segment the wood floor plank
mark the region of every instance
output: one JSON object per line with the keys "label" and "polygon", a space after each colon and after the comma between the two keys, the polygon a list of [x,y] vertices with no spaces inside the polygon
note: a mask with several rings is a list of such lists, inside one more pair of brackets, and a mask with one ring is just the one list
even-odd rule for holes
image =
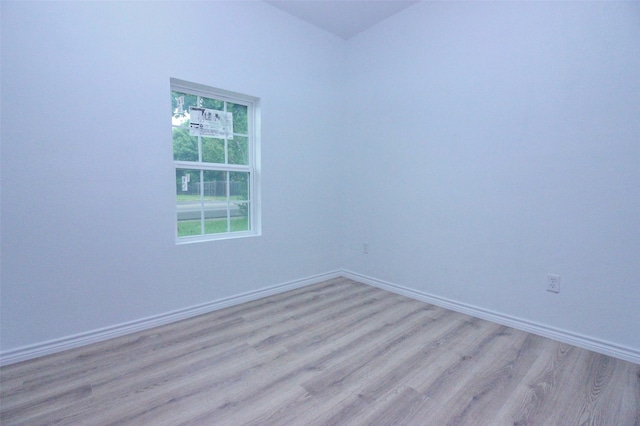
{"label": "wood floor plank", "polygon": [[538,338],[542,347],[538,350],[536,358],[529,369],[512,392],[507,403],[493,415],[493,419],[500,424],[524,425],[529,424],[540,424],[542,416],[551,411],[550,402],[556,402],[551,398],[562,379],[561,372],[569,370],[570,365],[575,362],[578,352],[575,347],[559,343],[548,339]]}
{"label": "wood floor plank", "polygon": [[4,425],[32,424],[135,425],[221,424],[236,425],[334,424],[409,425],[640,425],[640,366],[440,308],[343,278],[337,278],[149,330],[41,358],[0,368],[0,423]]}
{"label": "wood floor plank", "polygon": [[[321,403],[331,408],[314,420],[321,424],[347,423],[352,420],[361,419],[364,414],[371,411],[375,405],[390,389],[394,389],[407,380],[424,361],[429,350],[430,342],[443,340],[444,336],[456,333],[465,319],[449,311],[443,311],[439,317],[421,325],[420,333],[414,335],[412,328],[399,335],[405,340],[400,344],[393,342],[377,354],[369,359],[361,359],[357,366],[359,375],[353,375],[356,380],[351,380],[350,386],[342,391],[358,398],[345,399],[335,398],[335,404],[328,400]],[[334,378],[347,375],[354,366],[344,366]],[[330,383],[325,388],[325,393],[333,392],[338,388]]]}
{"label": "wood floor plank", "polygon": [[[629,415],[623,407],[619,407],[620,403],[604,398],[604,394],[615,391],[618,386],[613,380],[613,373],[619,361],[603,355],[590,352],[586,355],[587,361],[579,366],[578,374],[574,376],[573,384],[574,389],[564,408],[555,419],[578,424],[621,424],[621,415],[625,417]],[[623,408],[624,411],[620,412],[618,408]]]}
{"label": "wood floor plank", "polygon": [[[472,379],[465,381],[467,385],[450,400],[451,405],[456,407],[457,414],[453,416],[449,413],[444,414],[448,425],[465,425],[490,424],[494,419],[495,413],[508,403],[509,398],[531,365],[538,353],[540,340],[534,336],[525,334],[525,338],[517,344],[511,341],[505,343],[503,347],[494,355],[490,365],[478,372],[474,373]],[[488,363],[479,360],[480,365]]]}
{"label": "wood floor plank", "polygon": [[[231,345],[240,338],[244,341],[250,338],[263,328],[267,328],[263,321],[261,327],[246,323],[243,318],[237,317],[222,322],[213,319],[206,326],[194,324],[192,320],[188,326],[189,332],[181,334],[181,339],[176,341],[174,337],[166,337],[171,345],[157,341],[153,342],[153,346],[141,343],[142,339],[137,340],[137,350],[127,350],[123,358],[122,347],[118,347],[117,351],[107,351],[98,358],[94,357],[101,368],[97,371],[93,371],[93,367],[78,365],[71,372],[67,372],[65,368],[59,368],[56,372],[45,377],[40,377],[36,380],[39,387],[44,387],[55,380],[58,386],[63,386],[65,381],[71,381],[79,375],[90,380],[92,374],[103,375],[103,381],[94,382],[94,388],[105,384],[104,379],[111,381],[117,380],[118,377],[104,376],[103,371],[112,368],[112,363],[128,365],[128,370],[120,370],[120,376],[127,376],[134,371],[140,374],[155,368],[163,368],[163,365],[169,362],[175,362],[181,358],[192,357],[200,351],[213,348],[217,345]],[[154,361],[156,351],[162,351],[161,359]],[[35,396],[35,384],[29,391]],[[10,406],[10,397],[4,402]],[[301,306],[307,306],[308,301],[306,301]],[[25,386],[29,385],[29,381],[24,382]],[[75,386],[75,382],[71,382],[71,386]],[[274,314],[267,311],[267,315]],[[233,324],[237,327],[229,327]],[[216,336],[213,340],[211,336]],[[147,359],[150,355],[152,359]]]}
{"label": "wood floor plank", "polygon": [[[335,368],[344,365],[353,365],[353,358],[360,360],[357,365],[361,365],[364,356],[377,348],[379,340],[396,331],[392,325],[406,321],[416,317],[427,310],[421,303],[411,303],[412,308],[385,310],[379,318],[369,318],[368,322],[357,328],[351,327],[340,329],[339,335],[299,357],[299,363],[287,364],[285,369],[275,365],[272,369],[277,375],[267,380],[260,380],[256,382],[266,384],[241,395],[234,395],[225,405],[225,409],[231,406],[257,406],[272,395],[278,393],[274,386],[288,386],[293,383],[297,384],[304,383],[309,379],[324,377]],[[218,415],[224,419],[228,414],[218,411]],[[257,413],[253,415],[260,419],[265,416]],[[238,415],[233,415],[236,420]]]}

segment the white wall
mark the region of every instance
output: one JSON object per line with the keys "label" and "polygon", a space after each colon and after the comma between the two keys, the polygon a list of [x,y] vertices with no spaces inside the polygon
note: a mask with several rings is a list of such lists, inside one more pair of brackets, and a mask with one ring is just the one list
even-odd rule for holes
{"label": "white wall", "polygon": [[[340,267],[337,226],[339,177],[333,166],[339,130],[345,42],[261,2],[2,2],[2,235],[1,344],[4,351],[144,318],[335,270]],[[175,246],[174,176],[170,134],[170,76],[262,98],[263,237]]]}
{"label": "white wall", "polygon": [[[349,143],[345,145],[349,186],[345,198],[344,268],[365,276],[470,305],[640,351],[640,3],[579,2],[490,2],[430,2],[417,4],[348,42]],[[544,291],[547,272],[562,275],[560,295]],[[370,254],[362,254],[362,243],[370,243]]]}
{"label": "white wall", "polygon": [[[640,10],[636,3],[419,3],[345,43],[262,2],[103,2],[1,2],[2,18],[2,225],[1,351],[6,351],[159,314],[335,270],[340,267],[387,282],[606,341],[640,351],[640,143]],[[262,97],[263,237],[175,246],[173,167],[168,118],[170,76]],[[545,273],[562,274],[562,292],[556,296],[544,291]],[[361,254],[363,242],[370,243],[370,254]]]}

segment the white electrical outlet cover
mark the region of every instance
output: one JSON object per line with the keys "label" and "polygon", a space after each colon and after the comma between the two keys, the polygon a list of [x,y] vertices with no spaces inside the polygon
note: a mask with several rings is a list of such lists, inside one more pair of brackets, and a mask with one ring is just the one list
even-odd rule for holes
{"label": "white electrical outlet cover", "polygon": [[560,277],[559,275],[551,274],[547,274],[547,291],[555,293],[559,293],[560,289]]}

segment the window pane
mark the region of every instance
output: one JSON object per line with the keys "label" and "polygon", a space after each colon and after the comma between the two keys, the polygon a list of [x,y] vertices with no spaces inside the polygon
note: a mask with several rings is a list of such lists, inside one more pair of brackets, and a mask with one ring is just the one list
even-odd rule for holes
{"label": "window pane", "polygon": [[200,171],[196,170],[180,169],[176,169],[176,192],[177,214],[177,228],[179,237],[198,235],[202,235],[201,215],[200,178]]}
{"label": "window pane", "polygon": [[197,106],[197,96],[183,93],[179,92],[172,91],[172,124],[182,126],[189,126],[189,106]]}
{"label": "window pane", "polygon": [[198,140],[196,136],[190,136],[188,128],[173,127],[173,144],[174,160],[179,161],[198,161]]}
{"label": "window pane", "polygon": [[228,140],[228,152],[229,150],[228,160],[229,164],[235,164],[248,165],[248,138],[241,136],[234,136],[234,138]]}
{"label": "window pane", "polygon": [[230,200],[243,201],[249,200],[249,172],[229,172],[230,178]]}
{"label": "window pane", "polygon": [[233,203],[231,207],[231,231],[234,232],[246,231],[250,230],[249,211],[249,203]]}
{"label": "window pane", "polygon": [[205,203],[205,234],[223,233],[228,232],[228,221],[227,217],[228,205],[227,203]]}
{"label": "window pane", "polygon": [[219,139],[202,137],[202,161],[212,163],[218,163],[225,164],[224,139]]}
{"label": "window pane", "polygon": [[227,202],[227,189],[226,178],[227,172],[221,171],[204,171],[204,190],[203,192],[205,201],[218,201]]}
{"label": "window pane", "polygon": [[228,232],[228,222],[227,218],[228,214],[227,181],[227,172],[221,171],[204,171],[204,198],[205,234],[211,234]]}
{"label": "window pane", "polygon": [[248,134],[248,126],[247,117],[248,107],[244,105],[235,104],[231,103],[227,103],[227,110],[233,114],[233,129],[235,133]]}
{"label": "window pane", "polygon": [[224,110],[224,102],[220,100],[210,98],[202,97],[201,98],[201,107],[207,108],[209,109],[220,110],[220,111]]}

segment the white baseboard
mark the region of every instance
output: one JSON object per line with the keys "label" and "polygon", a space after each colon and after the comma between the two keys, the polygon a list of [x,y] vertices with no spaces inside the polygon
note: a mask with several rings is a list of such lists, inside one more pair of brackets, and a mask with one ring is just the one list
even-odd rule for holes
{"label": "white baseboard", "polygon": [[457,301],[433,295],[387,282],[349,271],[343,270],[341,276],[366,284],[424,302],[482,319],[548,338],[634,363],[640,364],[640,351],[630,348],[571,332],[547,326],[497,312],[462,303]]}
{"label": "white baseboard", "polygon": [[5,351],[0,354],[0,366],[7,365],[28,360],[74,348],[80,347],[144,330],[189,318],[246,302],[299,288],[342,276],[341,271],[336,271],[317,275],[258,290],[245,293],[214,301],[141,319],[104,328]]}
{"label": "white baseboard", "polygon": [[246,302],[292,290],[342,276],[369,285],[424,302],[521,330],[635,363],[640,364],[640,351],[601,340],[540,324],[448,299],[400,286],[350,271],[342,270],[317,275],[254,291],[162,314],[104,328],[14,349],[0,353],[0,366],[7,365],[99,342],[189,318]]}

